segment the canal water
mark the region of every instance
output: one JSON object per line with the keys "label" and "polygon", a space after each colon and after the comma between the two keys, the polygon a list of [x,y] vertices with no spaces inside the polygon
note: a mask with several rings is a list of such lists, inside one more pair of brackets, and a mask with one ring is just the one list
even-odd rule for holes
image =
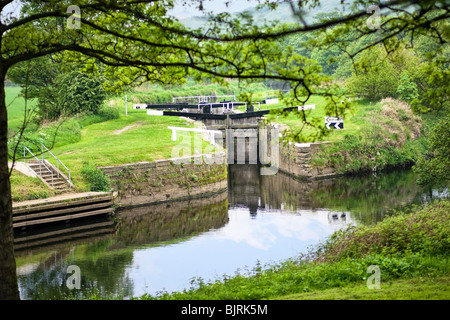
{"label": "canal water", "polygon": [[[19,288],[22,299],[58,299],[70,296],[77,298],[95,295],[110,298],[118,297],[127,299],[147,293],[153,295],[163,292],[179,291],[194,286],[199,279],[210,281],[237,274],[250,274],[255,267],[264,267],[300,255],[324,240],[336,230],[350,224],[374,224],[393,210],[416,203],[424,203],[434,198],[447,197],[449,191],[421,187],[416,184],[416,177],[411,171],[395,172],[368,176],[315,181],[299,181],[282,174],[271,176],[261,176],[257,165],[231,165],[229,169],[229,187],[227,191],[209,198],[147,206],[117,211],[117,218],[112,220],[105,218],[80,222],[48,229],[29,230],[16,234],[15,245]],[[81,284],[80,289],[74,287],[79,279]]]}

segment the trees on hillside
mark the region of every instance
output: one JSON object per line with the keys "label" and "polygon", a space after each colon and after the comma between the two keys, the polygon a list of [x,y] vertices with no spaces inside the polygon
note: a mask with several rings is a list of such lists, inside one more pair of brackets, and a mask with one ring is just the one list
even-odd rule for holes
{"label": "trees on hillside", "polygon": [[[136,82],[152,81],[164,84],[181,83],[189,75],[196,79],[209,78],[219,81],[229,78],[247,82],[258,80],[275,80],[289,83],[292,89],[285,101],[292,106],[306,102],[312,94],[321,94],[328,98],[326,112],[330,115],[344,115],[350,106],[347,100],[343,105],[340,88],[326,83],[327,79],[308,58],[280,45],[280,40],[289,35],[335,28],[316,44],[322,46],[345,40],[342,35],[352,28],[356,28],[361,36],[373,33],[366,23],[368,17],[367,8],[369,1],[361,0],[354,1],[352,10],[337,18],[310,24],[305,22],[303,15],[303,7],[297,7],[295,11],[299,22],[293,25],[257,25],[243,14],[236,19],[225,13],[211,16],[208,33],[187,29],[168,14],[167,9],[175,5],[172,0],[125,1],[81,0],[60,1],[52,0],[37,1],[33,0],[23,1],[23,9],[19,16],[11,15],[9,5],[14,5],[13,0],[5,0],[0,3],[0,11],[3,17],[0,24],[0,242],[0,299],[18,299],[18,293],[13,245],[11,190],[9,179],[7,143],[7,112],[5,102],[4,80],[9,69],[19,63],[61,52],[72,52],[78,63],[92,65],[92,61],[105,65],[105,75],[113,74],[120,79],[110,84],[112,88]],[[450,11],[445,1],[414,1],[412,10],[404,10],[412,2],[403,0],[392,0],[378,4],[381,9],[398,15],[386,19],[380,26],[379,37],[357,50],[361,52],[381,43],[390,48],[396,44],[395,36],[401,32],[414,35],[428,34],[439,39],[440,43],[447,43],[448,39],[436,25],[449,18]],[[305,113],[301,112],[298,119],[305,125],[317,128],[317,135],[323,134],[323,124],[307,118]],[[277,0],[261,0],[262,4],[275,8]],[[301,1],[300,6],[316,6],[320,1]],[[202,8],[202,0],[185,0]],[[293,136],[301,140],[302,131]]]}
{"label": "trees on hillside", "polygon": [[409,103],[411,103],[413,100],[418,98],[418,93],[416,84],[411,80],[407,72],[403,71],[400,76],[400,78],[398,82],[397,90],[396,91],[400,99]]}
{"label": "trees on hillside", "polygon": [[60,55],[47,55],[18,63],[10,68],[7,75],[9,79],[22,86],[22,95],[26,95],[26,99],[37,99],[37,120],[56,120],[63,114],[68,116],[83,112],[97,113],[103,102],[106,97],[106,91],[104,87],[105,78],[102,73],[98,72],[91,76],[82,70],[84,66],[69,62]]}
{"label": "trees on hillside", "polygon": [[[448,43],[448,36],[445,30],[449,28],[448,21],[442,20],[435,22],[431,28],[420,27],[412,31],[405,25],[392,29],[392,16],[381,16],[380,28],[364,32],[361,20],[353,21],[349,24],[333,24],[333,21],[345,18],[342,13],[335,11],[327,13],[319,13],[314,18],[320,23],[329,24],[328,28],[298,33],[288,33],[285,40],[285,45],[292,47],[296,53],[312,59],[322,68],[321,72],[338,80],[346,80],[348,93],[352,95],[374,99],[393,97],[402,99],[407,90],[417,91],[413,98],[406,97],[407,101],[411,103],[414,111],[419,112],[442,109],[449,104],[448,79],[450,50]],[[446,9],[443,5],[441,10],[431,10],[426,14],[432,19],[446,13]],[[413,10],[414,4],[410,5],[403,16],[411,20],[419,16]],[[296,25],[290,24],[290,28],[294,29]],[[431,9],[432,4],[423,10]],[[420,24],[420,18],[414,24]]]}
{"label": "trees on hillside", "polygon": [[387,97],[395,97],[398,80],[394,65],[390,62],[386,53],[383,48],[379,46],[375,46],[361,53],[360,58],[356,61],[352,75],[348,80],[348,87],[350,91],[357,96],[360,97],[372,99],[379,99]]}
{"label": "trees on hillside", "polygon": [[450,181],[450,115],[447,114],[445,118],[441,120],[435,125],[430,134],[430,151],[427,156],[419,159],[413,168],[415,172],[419,174],[419,184],[431,184],[447,186]]}

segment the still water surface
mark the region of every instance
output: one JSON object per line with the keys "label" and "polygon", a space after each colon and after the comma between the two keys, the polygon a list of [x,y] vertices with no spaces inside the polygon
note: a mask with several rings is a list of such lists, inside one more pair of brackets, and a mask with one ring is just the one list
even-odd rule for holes
{"label": "still water surface", "polygon": [[[273,264],[297,256],[322,241],[336,230],[348,224],[370,224],[380,220],[392,210],[409,204],[426,202],[433,198],[449,196],[447,191],[420,188],[415,182],[416,178],[411,171],[386,173],[381,175],[308,182],[297,181],[281,174],[274,176],[261,176],[257,165],[234,165],[229,167],[229,189],[211,198],[142,207],[118,211],[119,221],[104,219],[68,225],[64,228],[33,231],[16,235],[16,255],[19,287],[22,299],[49,299],[60,298],[68,294],[78,297],[94,293],[111,298],[117,296],[128,298],[146,293],[153,294],[164,291],[178,291],[190,287],[192,279],[201,278],[206,281],[219,279],[226,275],[249,272],[257,265]],[[66,283],[68,278],[67,269],[69,265],[79,266],[81,274],[81,289],[68,290]]]}

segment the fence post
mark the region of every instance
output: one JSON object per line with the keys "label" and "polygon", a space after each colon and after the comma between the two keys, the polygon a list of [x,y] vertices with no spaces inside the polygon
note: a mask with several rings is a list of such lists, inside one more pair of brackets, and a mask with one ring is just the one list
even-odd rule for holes
{"label": "fence post", "polygon": [[176,137],[176,129],[172,129],[172,141],[176,141],[177,140]]}

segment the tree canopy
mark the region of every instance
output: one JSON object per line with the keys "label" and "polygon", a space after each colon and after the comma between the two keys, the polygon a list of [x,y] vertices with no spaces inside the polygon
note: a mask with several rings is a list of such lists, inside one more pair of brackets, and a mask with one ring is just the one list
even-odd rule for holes
{"label": "tree canopy", "polygon": [[[308,41],[316,47],[336,46],[353,61],[365,50],[381,45],[387,53],[394,52],[402,41],[412,43],[417,37],[424,36],[433,39],[440,46],[448,43],[449,31],[448,20],[450,13],[447,1],[394,0],[382,2],[365,0],[340,1],[350,9],[339,15],[328,16],[310,23],[305,17],[306,10],[321,5],[319,0],[288,2],[298,22],[293,24],[281,24],[277,22],[268,22],[263,25],[255,23],[250,15],[243,13],[235,17],[227,13],[210,14],[207,32],[202,29],[189,30],[168,13],[168,9],[174,7],[174,0],[66,0],[20,1],[22,8],[19,15],[12,14],[9,8],[19,2],[10,0],[0,2],[2,17],[0,25],[0,84],[0,150],[0,298],[18,299],[18,293],[13,250],[11,193],[9,178],[7,144],[7,112],[5,103],[4,82],[6,74],[10,68],[18,63],[63,52],[68,54],[69,58],[85,65],[85,70],[94,72],[98,62],[105,66],[105,75],[114,81],[108,81],[108,89],[119,89],[125,85],[150,81],[165,84],[181,83],[189,76],[199,80],[206,78],[225,83],[223,79],[238,79],[244,83],[261,80],[287,81],[292,89],[283,99],[288,106],[294,106],[306,102],[313,93],[327,97],[326,114],[344,116],[352,104],[345,98],[343,89],[331,81],[330,77],[322,72],[322,67],[314,60],[295,51],[292,46],[284,46],[283,42],[289,35],[312,34]],[[426,96],[431,105],[448,104],[448,95],[444,99],[441,82],[448,78],[448,73],[436,72],[447,62],[441,57],[430,61],[428,86],[433,90],[427,90]],[[323,124],[307,118],[305,112],[299,112],[299,121],[317,129],[313,139],[324,135]],[[377,28],[366,22],[372,15],[366,9],[371,5],[377,5],[383,15]],[[278,0],[259,0],[260,7],[277,8]],[[202,0],[185,0],[181,3],[194,5],[204,12]],[[291,137],[298,141],[304,139],[300,130]],[[318,51],[314,56],[324,63],[328,57],[320,55]],[[365,40],[355,47],[350,47],[351,42]],[[350,39],[345,35],[351,31],[356,31]],[[334,72],[333,68],[325,72]]]}

